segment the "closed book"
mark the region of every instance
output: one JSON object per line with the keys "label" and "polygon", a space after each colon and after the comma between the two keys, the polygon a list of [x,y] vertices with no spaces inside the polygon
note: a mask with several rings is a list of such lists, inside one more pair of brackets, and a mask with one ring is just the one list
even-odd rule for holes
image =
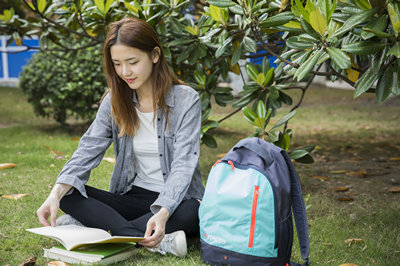
{"label": "closed book", "polygon": [[60,260],[69,263],[91,264],[95,263],[106,264],[115,263],[126,259],[133,255],[136,251],[135,245],[128,243],[111,243],[109,244],[100,244],[90,245],[75,249],[73,251],[65,249],[63,246],[56,246],[49,249],[44,249],[44,257],[51,259]]}

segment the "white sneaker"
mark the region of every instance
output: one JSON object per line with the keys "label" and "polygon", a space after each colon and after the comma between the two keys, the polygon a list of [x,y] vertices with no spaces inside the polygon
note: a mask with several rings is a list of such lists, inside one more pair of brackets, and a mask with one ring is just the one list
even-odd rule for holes
{"label": "white sneaker", "polygon": [[67,214],[65,214],[56,219],[56,226],[65,225],[75,225],[85,227],[84,225],[71,216]]}
{"label": "white sneaker", "polygon": [[184,257],[187,253],[187,246],[186,237],[184,231],[178,231],[168,234],[166,234],[160,244],[157,248],[151,248],[147,249],[152,252],[156,252],[160,253],[164,255],[167,253],[170,253],[176,256],[180,257]]}

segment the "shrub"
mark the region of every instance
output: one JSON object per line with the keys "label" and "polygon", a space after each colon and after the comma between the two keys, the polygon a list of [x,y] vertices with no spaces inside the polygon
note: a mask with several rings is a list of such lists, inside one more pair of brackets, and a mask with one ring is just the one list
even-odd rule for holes
{"label": "shrub", "polygon": [[[52,117],[61,124],[65,126],[67,117],[71,115],[83,119],[93,119],[97,108],[96,104],[100,99],[106,88],[106,80],[102,70],[102,59],[101,44],[81,50],[65,52],[46,52],[40,51],[34,55],[27,65],[24,68],[20,76],[20,86],[32,104],[37,115],[47,117]],[[72,47],[75,43],[68,44]]]}

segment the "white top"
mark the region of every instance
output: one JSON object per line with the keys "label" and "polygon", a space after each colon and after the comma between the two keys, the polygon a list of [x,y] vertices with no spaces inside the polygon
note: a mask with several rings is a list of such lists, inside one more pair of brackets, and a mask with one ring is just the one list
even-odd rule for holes
{"label": "white top", "polygon": [[164,182],[160,164],[157,131],[157,124],[153,120],[154,112],[143,113],[136,109],[140,121],[140,125],[133,139],[133,151],[135,159],[137,174],[133,184],[151,191],[160,192],[164,185]]}

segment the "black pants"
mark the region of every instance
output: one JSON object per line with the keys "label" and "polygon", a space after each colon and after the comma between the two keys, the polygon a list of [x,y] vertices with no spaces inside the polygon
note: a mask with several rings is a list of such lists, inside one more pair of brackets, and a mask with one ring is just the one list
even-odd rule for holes
{"label": "black pants", "polygon": [[[150,210],[150,206],[157,198],[159,193],[134,186],[131,191],[124,195],[115,194],[88,186],[86,186],[88,198],[83,197],[77,190],[70,194],[63,197],[60,203],[61,210],[75,218],[85,226],[99,228],[109,231],[114,235],[127,236],[143,236],[146,230],[146,226],[147,222],[153,215]],[[199,202],[195,199],[189,199],[181,202],[181,203],[166,223],[165,233],[167,234],[179,230],[184,230],[188,236],[197,234],[199,230],[199,225],[198,214]]]}

